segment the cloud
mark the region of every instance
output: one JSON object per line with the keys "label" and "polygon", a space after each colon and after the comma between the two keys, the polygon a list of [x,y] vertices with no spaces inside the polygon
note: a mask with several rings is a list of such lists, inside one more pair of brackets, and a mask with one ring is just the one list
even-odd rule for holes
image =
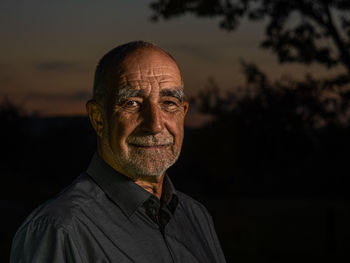
{"label": "cloud", "polygon": [[72,93],[58,93],[48,94],[35,92],[27,94],[26,98],[29,99],[35,99],[51,101],[69,101],[73,102],[78,101],[85,101],[91,98],[91,92],[88,92],[84,90],[83,90]]}
{"label": "cloud", "polygon": [[79,64],[75,62],[67,61],[53,60],[49,60],[47,61],[43,61],[35,65],[35,66],[38,70],[47,71],[60,71],[64,70],[75,69],[79,68]]}

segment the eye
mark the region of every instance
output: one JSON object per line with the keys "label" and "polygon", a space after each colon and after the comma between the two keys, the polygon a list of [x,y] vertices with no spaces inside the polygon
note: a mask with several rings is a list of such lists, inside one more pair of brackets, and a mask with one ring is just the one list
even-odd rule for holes
{"label": "eye", "polygon": [[137,101],[131,100],[132,101],[127,101],[125,104],[126,106],[131,107],[139,106],[139,103]]}
{"label": "eye", "polygon": [[167,111],[176,111],[179,107],[179,103],[177,101],[173,100],[164,100],[162,103],[162,108]]}
{"label": "eye", "polygon": [[141,106],[141,102],[140,102],[136,100],[128,100],[123,103],[122,107],[127,110],[138,110]]}
{"label": "eye", "polygon": [[174,105],[178,105],[173,101],[167,100],[169,101],[166,101],[162,102],[166,105],[170,106]]}

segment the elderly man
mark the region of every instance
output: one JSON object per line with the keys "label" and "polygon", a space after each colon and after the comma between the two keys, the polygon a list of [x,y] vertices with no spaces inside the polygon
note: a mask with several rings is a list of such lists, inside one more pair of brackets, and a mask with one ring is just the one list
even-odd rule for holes
{"label": "elderly man", "polygon": [[201,204],[175,189],[165,171],[176,161],[180,153],[184,130],[184,118],[188,109],[188,104],[184,99],[182,76],[179,68],[173,58],[161,48],[146,42],[138,41],[128,43],[113,49],[102,58],[96,70],[93,97],[87,104],[87,110],[92,125],[97,135],[97,150],[86,172],[81,175],[64,191],[55,198],[39,207],[27,218],[14,237],[11,255],[11,262],[31,262],[35,263],[72,262],[90,263],[105,262],[146,262],[150,263],[163,262],[225,262],[210,216],[207,211]]}

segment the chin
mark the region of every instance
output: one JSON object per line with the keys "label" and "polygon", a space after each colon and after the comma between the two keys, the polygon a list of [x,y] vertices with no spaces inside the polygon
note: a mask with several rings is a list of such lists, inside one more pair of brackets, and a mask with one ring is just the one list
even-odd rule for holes
{"label": "chin", "polygon": [[179,156],[179,152],[175,153],[173,148],[169,147],[165,147],[164,149],[146,150],[142,148],[137,147],[130,147],[125,151],[120,151],[119,155],[115,153],[110,146],[109,148],[115,162],[120,169],[120,172],[130,177],[135,178],[147,177],[158,178],[162,176],[170,166],[171,166],[175,163]]}
{"label": "chin", "polygon": [[130,174],[132,178],[145,178],[149,177],[152,178],[158,178],[162,176],[165,173],[166,169],[145,169],[143,166],[142,168],[136,167],[130,167],[130,166],[126,169],[129,175]]}

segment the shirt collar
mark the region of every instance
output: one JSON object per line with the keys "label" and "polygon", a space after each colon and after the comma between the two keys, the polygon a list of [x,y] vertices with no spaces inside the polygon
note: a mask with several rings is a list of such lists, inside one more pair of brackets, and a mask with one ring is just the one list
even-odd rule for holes
{"label": "shirt collar", "polygon": [[[96,153],[95,153],[87,169],[87,174],[97,183],[110,199],[111,199],[122,209],[125,214],[129,217],[147,200],[150,198],[157,198],[135,183],[128,177],[123,175],[115,170],[110,166]],[[169,177],[166,174],[163,183],[162,196],[161,200],[162,206],[167,206],[173,214],[175,210],[178,202],[175,189]]]}

